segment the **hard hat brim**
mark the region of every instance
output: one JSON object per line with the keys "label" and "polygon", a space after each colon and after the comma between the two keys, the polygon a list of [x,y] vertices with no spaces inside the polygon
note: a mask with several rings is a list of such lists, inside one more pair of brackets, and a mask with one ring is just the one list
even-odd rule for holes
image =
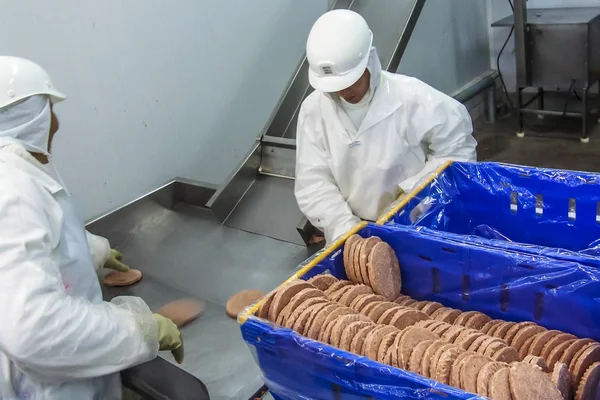
{"label": "hard hat brim", "polygon": [[53,91],[53,92],[48,94],[50,98],[51,104],[56,104],[61,102],[67,99],[67,96],[57,91]]}
{"label": "hard hat brim", "polygon": [[348,88],[358,81],[364,73],[367,67],[369,58],[369,52],[367,52],[361,63],[352,70],[346,74],[341,76],[318,76],[313,70],[309,68],[309,83],[316,90],[328,93],[338,92]]}
{"label": "hard hat brim", "polygon": [[67,99],[67,96],[55,90],[45,91],[35,92],[17,97],[14,98],[10,101],[0,105],[0,109],[3,108],[8,107],[12,105],[22,101],[30,97],[37,95],[43,95],[48,96],[52,105],[59,103]]}

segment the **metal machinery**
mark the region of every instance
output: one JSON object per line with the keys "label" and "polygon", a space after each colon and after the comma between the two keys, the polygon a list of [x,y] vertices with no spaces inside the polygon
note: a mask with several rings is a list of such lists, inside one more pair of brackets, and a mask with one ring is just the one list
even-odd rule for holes
{"label": "metal machinery", "polygon": [[[494,27],[509,27],[514,26],[517,82],[517,106],[519,114],[519,125],[518,136],[522,137],[524,125],[523,118],[527,114],[570,117],[582,119],[581,141],[586,144],[589,140],[589,134],[591,109],[589,91],[600,80],[600,7],[575,8],[527,9],[526,0],[514,0],[514,14],[493,24]],[[558,89],[569,90],[568,96],[581,90],[583,107],[581,112],[549,110],[544,107],[544,91]],[[525,102],[523,98],[523,90],[534,87],[538,90],[534,97]],[[529,108],[538,99],[539,109]]]}
{"label": "metal machinery", "polygon": [[[196,399],[204,381],[212,399],[249,399],[263,386],[259,368],[240,336],[239,324],[225,316],[225,303],[232,294],[245,289],[256,289],[268,292],[289,277],[297,266],[319,249],[306,244],[312,233],[297,206],[293,191],[295,164],[295,130],[298,112],[302,101],[311,92],[307,74],[307,60],[303,59],[268,123],[240,165],[234,171],[224,185],[218,188],[203,183],[177,179],[120,209],[89,224],[87,229],[110,239],[111,243],[122,251],[130,265],[143,271],[145,279],[129,288],[103,288],[106,300],[118,295],[141,296],[153,310],[175,299],[193,297],[205,300],[206,310],[202,317],[182,330],[187,358],[181,366],[173,364],[169,354],[122,374],[124,383],[133,390],[150,398]],[[330,8],[350,8],[363,15],[371,27],[384,68],[395,72],[426,0],[338,0],[330,2]],[[488,119],[493,120],[495,83],[493,74],[487,74],[477,79],[455,98],[466,101],[487,89]]]}

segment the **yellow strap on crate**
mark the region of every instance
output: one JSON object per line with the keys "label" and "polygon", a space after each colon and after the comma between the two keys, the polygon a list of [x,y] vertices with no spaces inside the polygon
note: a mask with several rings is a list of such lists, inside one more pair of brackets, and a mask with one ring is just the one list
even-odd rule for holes
{"label": "yellow strap on crate", "polygon": [[[367,222],[361,222],[340,238],[331,245],[326,248],[312,260],[289,278],[274,290],[277,290],[292,281],[300,278],[310,271],[313,268],[327,257],[340,248],[351,235],[355,234],[367,226]],[[267,296],[265,296],[255,304],[240,314],[238,318],[238,321],[240,325],[244,324],[250,316],[255,314],[265,300]]]}
{"label": "yellow strap on crate", "polygon": [[398,204],[391,209],[390,211],[379,218],[376,223],[379,225],[383,225],[387,222],[403,208],[416,196],[424,189],[435,179],[447,168],[454,162],[451,160],[445,163],[437,169],[425,180],[420,184],[407,196]]}

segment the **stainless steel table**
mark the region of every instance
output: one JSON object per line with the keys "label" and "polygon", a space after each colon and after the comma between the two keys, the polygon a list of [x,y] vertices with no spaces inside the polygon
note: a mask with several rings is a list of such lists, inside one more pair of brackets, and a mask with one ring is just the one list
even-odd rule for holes
{"label": "stainless steel table", "polygon": [[[185,347],[185,361],[179,368],[205,382],[212,399],[247,399],[262,386],[260,371],[241,336],[238,322],[225,316],[225,303],[232,294],[244,289],[256,289],[268,292],[290,276],[298,265],[311,254],[306,247],[280,241],[221,225],[208,210],[180,203],[170,207],[164,206],[155,194],[142,199],[88,226],[89,230],[110,239],[112,245],[122,251],[128,264],[142,271],[145,276],[140,283],[124,288],[103,288],[106,300],[118,295],[141,296],[153,310],[175,299],[194,297],[206,302],[206,310],[201,318],[182,329]],[[174,363],[170,353],[161,353],[161,357]]]}

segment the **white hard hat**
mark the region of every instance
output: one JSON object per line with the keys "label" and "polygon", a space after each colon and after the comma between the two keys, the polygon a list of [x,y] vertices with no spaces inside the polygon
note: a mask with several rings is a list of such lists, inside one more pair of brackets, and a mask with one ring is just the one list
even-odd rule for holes
{"label": "white hard hat", "polygon": [[337,92],[352,86],[363,74],[366,69],[373,40],[373,35],[363,17],[357,13],[349,10],[334,10],[324,14],[316,21],[311,30],[307,42],[307,57],[309,64],[309,82],[315,89],[325,92]]}
{"label": "white hard hat", "polygon": [[37,64],[29,60],[21,58],[8,56],[0,56],[0,108],[8,106],[34,95],[48,95],[52,104],[65,100],[67,97],[55,89],[49,76],[45,70]]}

